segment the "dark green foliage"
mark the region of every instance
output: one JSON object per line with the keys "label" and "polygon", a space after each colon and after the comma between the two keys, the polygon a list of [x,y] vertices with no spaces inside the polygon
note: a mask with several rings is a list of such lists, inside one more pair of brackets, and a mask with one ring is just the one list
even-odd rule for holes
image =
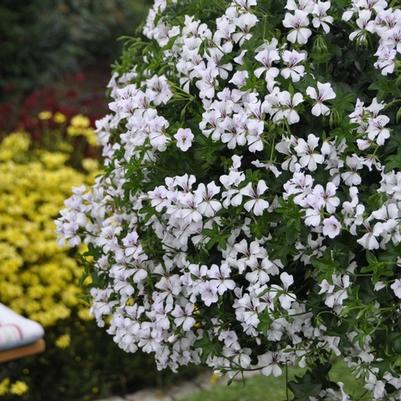
{"label": "dark green foliage", "polygon": [[107,1],[85,0],[30,0],[26,1],[4,0],[0,4],[0,59],[2,60],[0,68],[0,101],[7,96],[29,90],[42,85],[51,83],[63,73],[77,70],[88,64],[107,66],[118,55],[121,48],[114,42],[118,36],[135,32],[151,1],[145,0],[113,0]]}

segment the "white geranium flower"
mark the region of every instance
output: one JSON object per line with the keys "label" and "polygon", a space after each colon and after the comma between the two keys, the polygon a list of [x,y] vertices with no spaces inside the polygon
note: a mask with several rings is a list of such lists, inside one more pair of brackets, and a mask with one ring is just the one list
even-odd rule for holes
{"label": "white geranium flower", "polygon": [[170,100],[173,95],[170,89],[169,85],[165,76],[158,76],[154,75],[152,78],[146,81],[147,89],[146,94],[150,101],[154,103],[156,106],[162,104],[166,104]]}
{"label": "white geranium flower", "polygon": [[312,25],[316,28],[322,27],[324,32],[327,34],[330,32],[330,25],[334,23],[332,22],[334,21],[333,17],[327,15],[327,11],[330,9],[331,5],[330,1],[318,1],[315,5],[313,9],[313,14]]}
{"label": "white geranium flower", "polygon": [[241,194],[252,199],[248,201],[244,204],[244,208],[249,212],[253,212],[257,216],[263,215],[263,211],[269,207],[269,202],[261,198],[263,194],[268,188],[264,180],[259,180],[255,191],[251,183],[250,183],[245,187],[241,190]]}
{"label": "white geranium flower", "polygon": [[401,299],[401,281],[400,279],[396,279],[392,285],[390,286],[397,298]]}
{"label": "white geranium flower", "polygon": [[259,63],[263,65],[263,67],[257,68],[254,73],[258,79],[262,74],[266,74],[266,80],[273,79],[277,77],[279,73],[279,69],[273,66],[273,64],[280,60],[280,56],[277,49],[277,45],[278,41],[274,38],[271,42],[264,45],[257,49],[257,53],[255,58]]}
{"label": "white geranium flower", "polygon": [[266,376],[268,376],[272,375],[275,377],[279,377],[282,373],[282,371],[278,363],[279,358],[277,354],[272,352],[268,352],[259,356],[258,357],[258,363],[262,368],[262,374]]}
{"label": "white geranium flower", "polygon": [[341,225],[340,223],[335,216],[330,216],[330,217],[323,220],[323,235],[324,235],[332,239],[339,235],[341,231]]}
{"label": "white geranium flower", "polygon": [[290,125],[296,123],[300,121],[300,117],[295,108],[304,100],[301,93],[296,93],[292,96],[288,91],[276,91],[266,97],[266,101],[269,106],[268,111],[273,117],[273,122],[279,122],[286,119]]}
{"label": "white geranium flower", "polygon": [[332,88],[330,83],[323,83],[317,82],[317,90],[312,87],[308,87],[306,91],[309,97],[315,100],[316,102],[312,109],[312,114],[316,116],[320,116],[321,115],[325,116],[330,114],[330,110],[327,106],[322,103],[326,101],[334,99],[336,95]]}
{"label": "white geranium flower", "polygon": [[299,64],[306,60],[306,52],[298,52],[295,50],[285,50],[282,55],[282,60],[287,66],[281,70],[281,75],[286,79],[290,78],[294,82],[299,82],[302,77],[304,76],[305,72],[305,67]]}
{"label": "white geranium flower", "polygon": [[309,24],[308,13],[304,11],[300,10],[295,10],[294,14],[286,13],[283,22],[283,26],[292,30],[290,32],[287,36],[287,38],[291,43],[306,44],[308,40],[312,33],[312,31],[308,28]]}
{"label": "white geranium flower", "polygon": [[356,23],[359,29],[353,32],[349,35],[350,40],[352,41],[356,39],[359,41],[365,41],[366,39],[367,32],[374,32],[375,28],[374,23],[371,19],[372,18],[372,14],[371,10],[365,10],[367,9],[363,10],[359,10],[358,18],[356,19]]}
{"label": "white geranium flower", "polygon": [[363,168],[363,165],[360,159],[360,158],[355,155],[351,156],[347,156],[346,160],[346,164],[349,169],[349,170],[341,174],[341,178],[343,179],[345,184],[349,186],[357,186],[361,184],[361,178],[357,171]]}
{"label": "white geranium flower", "polygon": [[302,138],[299,139],[296,146],[294,148],[297,154],[300,158],[299,162],[302,167],[307,167],[309,171],[314,171],[317,169],[317,165],[323,163],[324,159],[323,155],[322,155],[314,150],[317,148],[319,142],[319,138],[312,134],[309,134],[306,141]]}
{"label": "white geranium flower", "polygon": [[361,238],[357,240],[358,243],[366,249],[368,250],[372,250],[379,249],[379,243],[377,239],[372,232],[368,232],[361,237]]}
{"label": "white geranium flower", "polygon": [[231,270],[227,263],[224,263],[220,266],[216,265],[212,265],[208,273],[208,277],[212,279],[213,284],[217,285],[217,290],[220,296],[229,290],[233,290],[235,288],[236,284],[230,277]]}
{"label": "white geranium flower", "polygon": [[305,210],[305,215],[304,219],[307,226],[311,226],[316,227],[320,225],[322,216],[321,210],[318,208],[309,208]]}
{"label": "white geranium flower", "polygon": [[207,281],[203,283],[202,282],[200,289],[200,293],[202,301],[204,302],[206,306],[209,306],[218,301],[218,283],[215,281]]}
{"label": "white geranium flower", "polygon": [[283,285],[285,290],[287,291],[288,289],[294,282],[293,276],[288,274],[289,273],[284,272],[280,274],[280,279]]}
{"label": "white geranium flower", "polygon": [[194,309],[194,305],[190,303],[186,303],[185,308],[183,308],[178,305],[175,306],[174,310],[172,310],[171,315],[175,318],[174,321],[177,326],[182,326],[183,331],[189,331],[193,327],[196,322],[196,321],[192,316],[193,311]]}
{"label": "white geranium flower", "polygon": [[248,132],[247,137],[247,142],[249,147],[249,151],[253,153],[257,151],[262,151],[264,147],[262,139],[262,135],[264,131],[264,125],[263,121],[255,120],[252,119],[247,122],[247,128]]}
{"label": "white geranium flower", "polygon": [[248,79],[249,75],[248,71],[244,70],[245,71],[237,71],[233,76],[229,82],[234,84],[235,85],[239,88],[240,88],[245,84],[247,79]]}
{"label": "white geranium flower", "polygon": [[375,140],[381,147],[390,136],[390,130],[386,126],[390,121],[389,117],[384,115],[380,115],[370,120],[369,119],[369,124],[367,129],[368,137],[371,141]]}
{"label": "white geranium flower", "polygon": [[215,215],[222,207],[221,203],[217,200],[213,199],[220,191],[220,187],[213,182],[209,182],[206,187],[203,183],[200,184],[195,192],[195,197],[197,201],[198,205],[198,210],[203,216],[207,217],[211,217]]}
{"label": "white geranium flower", "polygon": [[185,152],[192,146],[192,142],[194,138],[194,136],[192,133],[191,129],[187,128],[183,129],[184,128],[180,128],[174,136],[177,142],[177,147],[184,152]]}

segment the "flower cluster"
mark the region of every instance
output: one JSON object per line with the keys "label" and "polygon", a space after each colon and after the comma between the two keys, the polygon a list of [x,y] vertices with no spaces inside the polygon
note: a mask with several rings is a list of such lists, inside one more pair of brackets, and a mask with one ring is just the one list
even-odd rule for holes
{"label": "flower cluster", "polygon": [[[99,326],[107,326],[116,343],[125,351],[154,353],[158,367],[175,369],[190,363],[203,363],[232,374],[249,369],[278,376],[286,365],[313,366],[333,355],[342,356],[363,380],[374,399],[398,400],[401,394],[399,354],[401,280],[399,271],[401,200],[401,155],[398,151],[397,105],[401,100],[395,52],[391,57],[392,68],[382,68],[397,47],[397,31],[400,27],[399,9],[391,8],[386,0],[353,1],[350,9],[343,1],[287,0],[285,5],[247,0],[222,1],[215,7],[199,7],[198,1],[155,1],[143,31],[147,40],[133,41],[109,83],[111,113],[97,122],[98,141],[102,145],[106,171],[91,188],[77,187],[56,221],[60,244],[88,245],[91,257],[93,313]],[[341,387],[322,379],[315,400],[349,400]],[[379,55],[364,47],[361,37],[373,42],[379,34]],[[131,60],[139,58],[142,62],[132,65]],[[385,337],[390,329],[395,336]]]}
{"label": "flower cluster", "polygon": [[377,35],[379,39],[377,50],[375,54],[377,58],[375,65],[376,68],[380,69],[383,76],[394,72],[397,54],[401,54],[401,9],[391,7],[391,3],[384,0],[367,1],[353,0],[350,8],[345,11],[342,17],[344,21],[354,21],[356,25],[356,30],[351,33],[349,39],[365,43],[368,41],[369,33]]}
{"label": "flower cluster", "polygon": [[20,397],[24,395],[28,391],[28,387],[26,383],[22,381],[18,381],[12,382],[7,378],[0,381],[0,396],[4,397],[8,395],[11,395],[15,397]]}

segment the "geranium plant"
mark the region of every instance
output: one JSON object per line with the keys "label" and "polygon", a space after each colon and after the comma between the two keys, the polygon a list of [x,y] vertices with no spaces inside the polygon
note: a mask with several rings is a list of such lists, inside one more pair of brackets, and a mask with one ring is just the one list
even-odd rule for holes
{"label": "geranium plant", "polygon": [[308,368],[306,374],[289,384],[296,400],[349,400],[342,386],[329,380],[330,358],[334,355],[344,358],[357,377],[364,379],[373,399],[399,400],[401,396],[401,283],[400,204],[401,196],[400,103],[401,10],[399,1],[373,0],[257,0],[156,0],[140,38],[130,40],[110,82],[110,114],[97,123],[98,138],[103,147],[105,169],[92,188],[76,188],[57,222],[60,241],[75,246],[83,242],[89,247],[84,271],[92,276],[92,312],[100,326],[106,326],[118,345],[128,352],[154,352],[158,367],[176,369],[182,365],[203,363],[233,375],[248,370],[260,370],[267,375],[281,376],[291,364]]}

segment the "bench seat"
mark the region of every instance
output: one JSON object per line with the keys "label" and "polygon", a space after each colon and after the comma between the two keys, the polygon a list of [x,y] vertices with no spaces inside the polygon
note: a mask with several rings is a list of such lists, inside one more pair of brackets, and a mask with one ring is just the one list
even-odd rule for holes
{"label": "bench seat", "polygon": [[0,304],[0,362],[3,362],[35,354],[44,350],[44,340],[43,342],[44,331],[43,327],[38,323],[23,317],[17,314],[2,304]]}

